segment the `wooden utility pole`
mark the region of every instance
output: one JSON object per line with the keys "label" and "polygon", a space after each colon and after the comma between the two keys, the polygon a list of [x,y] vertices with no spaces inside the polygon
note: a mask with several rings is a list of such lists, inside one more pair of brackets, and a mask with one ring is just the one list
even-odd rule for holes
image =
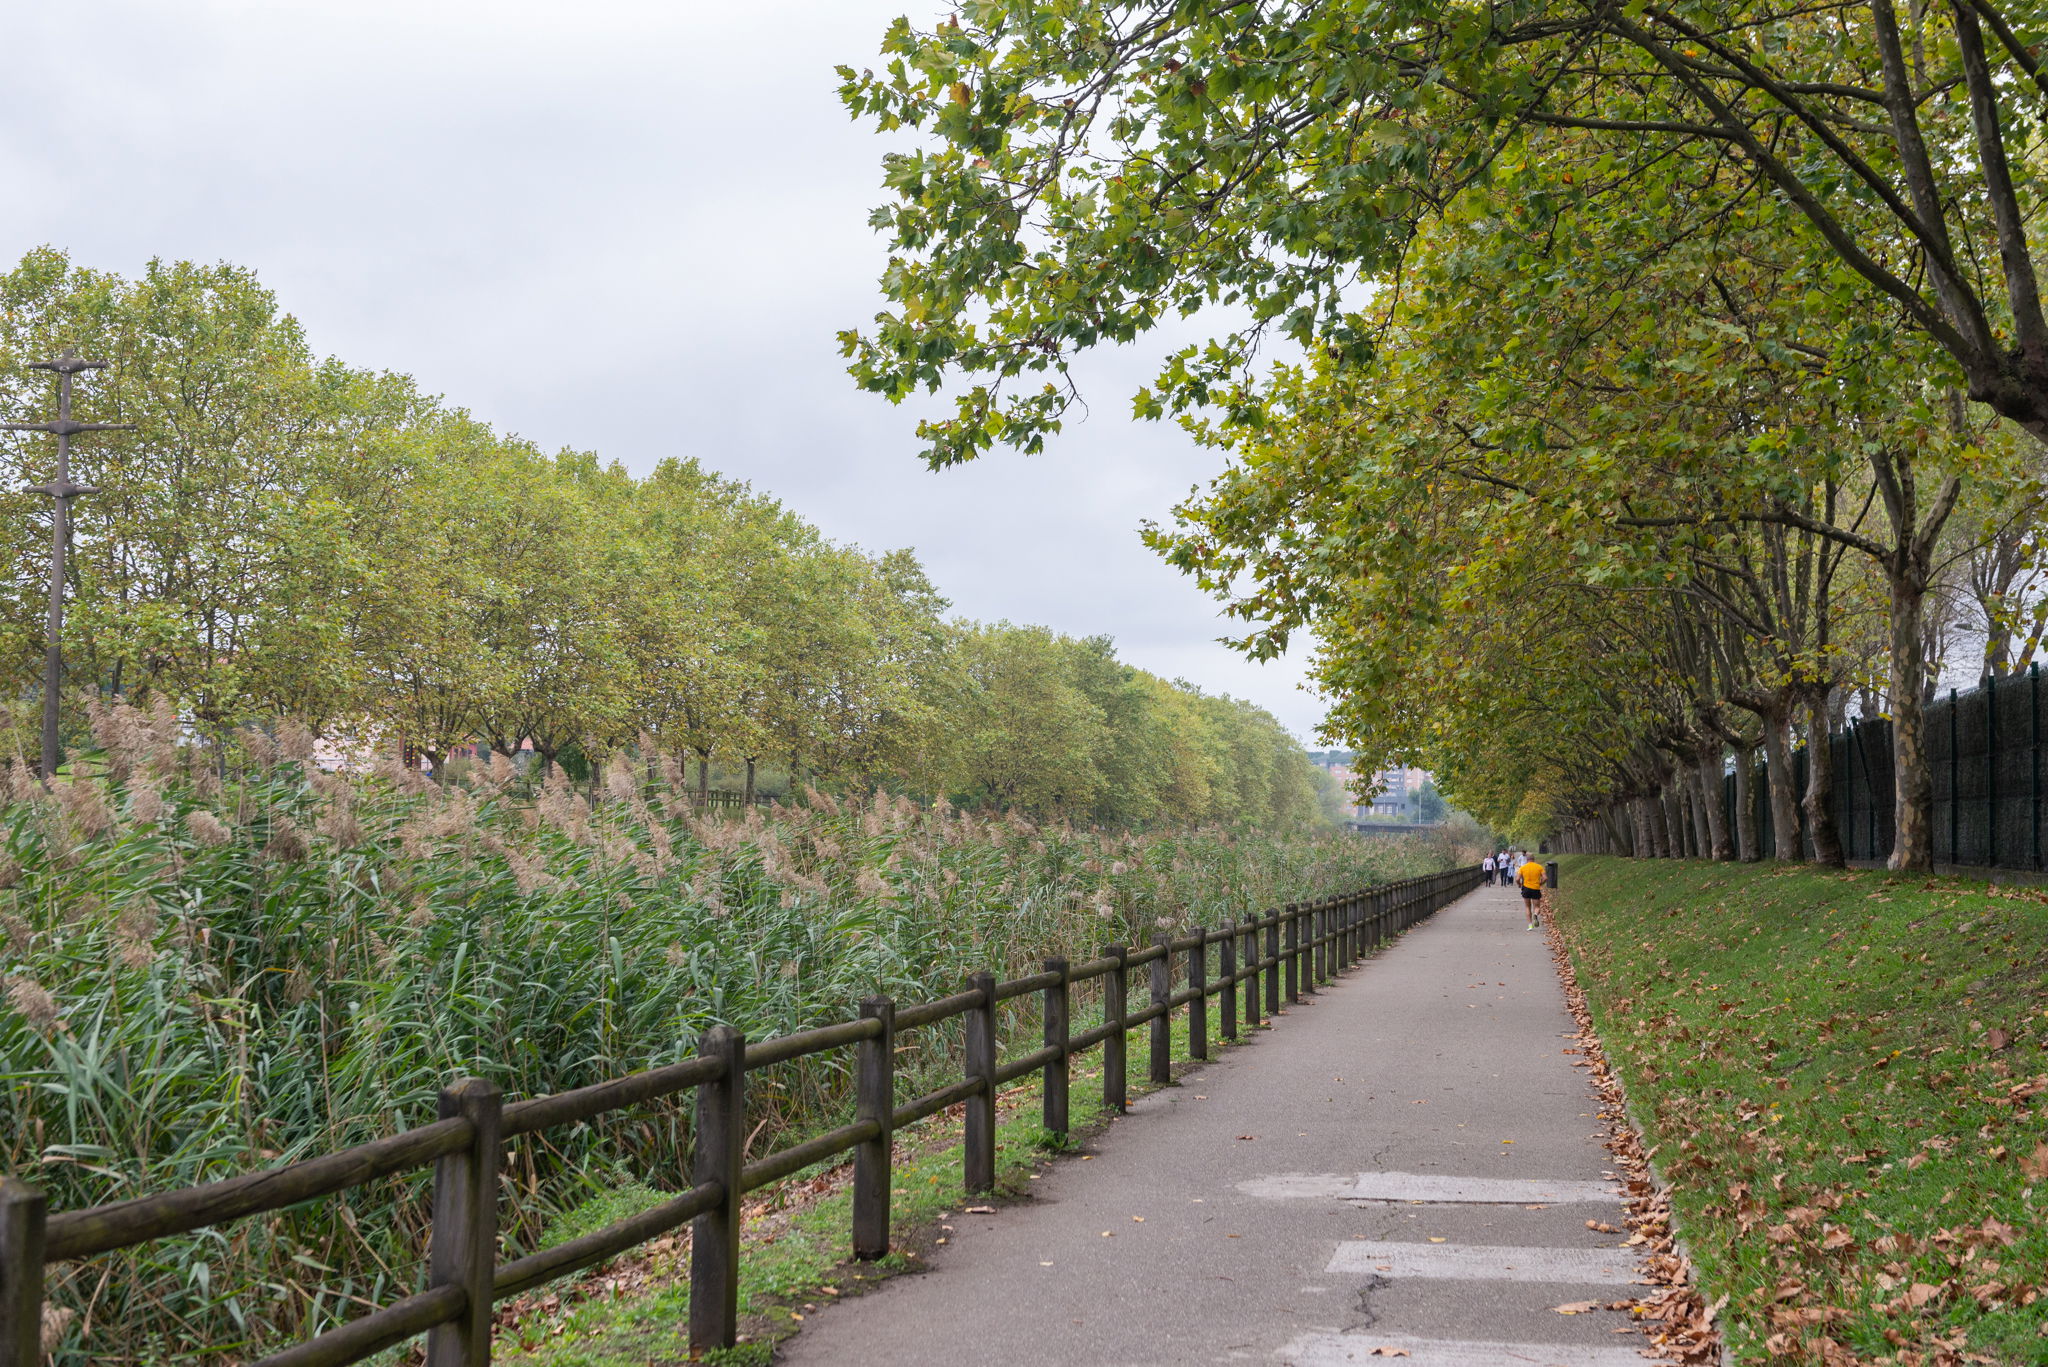
{"label": "wooden utility pole", "polygon": [[133,424],[81,423],[72,419],[72,380],[79,372],[106,368],[108,361],[80,359],[70,347],[51,361],[30,363],[29,368],[56,372],[59,382],[59,403],[57,419],[48,422],[0,424],[0,430],[49,432],[57,438],[56,467],[52,480],[31,490],[52,498],[52,534],[44,680],[40,773],[45,782],[52,780],[61,762],[58,727],[63,668],[61,643],[66,559],[69,537],[71,499],[97,490],[70,481],[69,458],[70,437],[86,431],[132,430]]}

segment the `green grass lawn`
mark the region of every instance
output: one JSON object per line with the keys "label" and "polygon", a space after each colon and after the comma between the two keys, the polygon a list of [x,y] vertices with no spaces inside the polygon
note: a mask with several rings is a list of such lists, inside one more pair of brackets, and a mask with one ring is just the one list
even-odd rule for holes
{"label": "green grass lawn", "polygon": [[1739,866],[1581,856],[1564,860],[1559,919],[1598,1028],[1664,1179],[1708,1302],[1727,1297],[1722,1320],[1736,1361],[1926,1363],[2048,1363],[2048,922],[2048,889],[1793,866]]}

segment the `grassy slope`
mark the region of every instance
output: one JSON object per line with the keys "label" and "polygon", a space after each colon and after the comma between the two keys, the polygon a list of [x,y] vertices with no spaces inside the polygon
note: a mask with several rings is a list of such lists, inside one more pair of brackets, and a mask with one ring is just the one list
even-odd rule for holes
{"label": "grassy slope", "polygon": [[2048,936],[2048,894],[2038,889],[1794,867],[1659,863],[1582,856],[1564,861],[1560,918],[1597,1024],[1666,1180],[1709,1301],[1726,1296],[1725,1329],[1737,1360],[2040,1363],[2048,1355]]}

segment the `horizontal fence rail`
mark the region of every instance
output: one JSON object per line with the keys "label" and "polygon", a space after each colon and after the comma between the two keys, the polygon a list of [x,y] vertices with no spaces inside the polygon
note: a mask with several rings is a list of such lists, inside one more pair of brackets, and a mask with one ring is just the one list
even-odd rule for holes
{"label": "horizontal fence rail", "polygon": [[[690,1342],[695,1352],[732,1346],[736,1339],[742,1196],[842,1153],[854,1155],[853,1241],[856,1257],[875,1259],[889,1250],[893,1132],[956,1105],[965,1105],[964,1187],[971,1194],[994,1188],[996,1097],[1003,1084],[1040,1072],[1043,1127],[1056,1136],[1068,1132],[1072,1059],[1100,1044],[1104,1105],[1117,1114],[1127,1106],[1127,1052],[1132,1032],[1146,1029],[1148,1078],[1171,1081],[1171,1014],[1185,1009],[1190,1059],[1208,1058],[1211,1001],[1222,1039],[1232,1039],[1477,885],[1480,871],[1470,867],[1384,884],[1135,948],[1115,943],[1081,964],[1048,958],[1039,973],[1006,982],[976,973],[965,991],[918,1005],[866,998],[856,1019],[754,1043],[727,1025],[705,1031],[694,1058],[564,1093],[504,1103],[495,1085],[471,1077],[444,1089],[434,1123],[342,1151],[191,1188],[51,1216],[40,1193],[14,1178],[0,1178],[0,1367],[40,1367],[46,1267],[330,1196],[390,1175],[433,1167],[427,1288],[257,1361],[256,1367],[339,1367],[425,1334],[427,1367],[483,1367],[491,1358],[491,1305],[689,1225],[691,1232]],[[598,1231],[498,1264],[498,1178],[506,1140],[638,1105],[694,1090],[692,1185],[670,1200]],[[856,1050],[853,1122],[752,1161],[746,1160],[746,1076],[773,1065],[848,1046]],[[895,1099],[894,1056],[899,1033],[964,1017],[962,1080],[900,1104]],[[1003,1001],[1038,996],[1042,1047],[1000,1063],[997,1008]],[[1105,1023],[1078,1034],[1071,1032],[1071,988],[1100,979]],[[1129,975],[1145,969],[1146,1003],[1131,1010]]]}

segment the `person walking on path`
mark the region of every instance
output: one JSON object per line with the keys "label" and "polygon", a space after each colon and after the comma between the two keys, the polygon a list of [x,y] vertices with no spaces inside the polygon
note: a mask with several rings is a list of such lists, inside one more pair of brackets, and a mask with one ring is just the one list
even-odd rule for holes
{"label": "person walking on path", "polygon": [[1546,873],[1544,865],[1529,856],[1514,873],[1520,889],[1527,917],[1526,930],[1533,931],[1538,929],[1538,914],[1542,899]]}
{"label": "person walking on path", "polygon": [[1496,858],[1490,854],[1482,860],[1482,868],[1484,883],[1488,886],[1493,885],[1496,866]]}

